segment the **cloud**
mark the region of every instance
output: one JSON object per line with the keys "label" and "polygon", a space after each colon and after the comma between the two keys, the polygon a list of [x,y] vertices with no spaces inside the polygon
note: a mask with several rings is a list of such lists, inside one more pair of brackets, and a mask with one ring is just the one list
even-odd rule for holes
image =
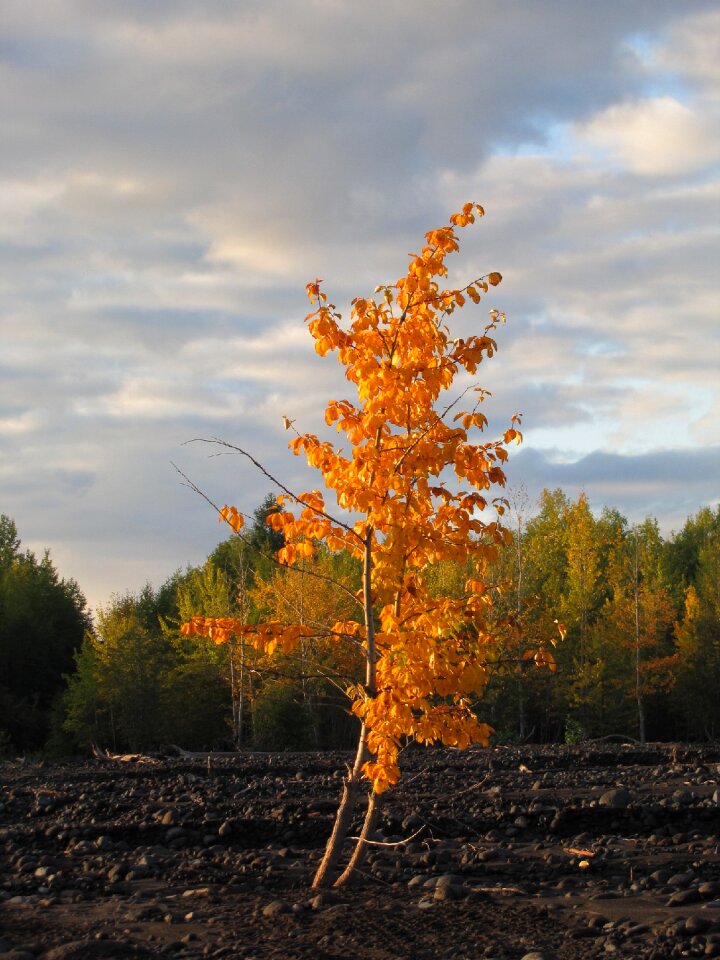
{"label": "cloud", "polygon": [[[491,304],[507,311],[509,324],[498,331],[499,353],[480,373],[494,394],[487,406],[495,432],[521,409],[529,447],[550,464],[559,447],[568,462],[620,453],[640,470],[654,451],[668,445],[699,453],[720,443],[716,264],[720,259],[717,223],[718,14],[713,2],[599,5],[590,1],[504,4],[461,0],[443,5],[374,0],[357,7],[333,0],[172,2],[63,0],[37,9],[9,0],[3,9],[2,76],[4,129],[10,131],[0,162],[0,511],[11,513],[28,545],[51,546],[64,574],[74,575],[95,602],[201,559],[223,532],[171,469],[173,459],[216,498],[253,511],[268,485],[237,458],[207,459],[207,449],[180,446],[193,437],[223,436],[253,450],[277,473],[304,487],[312,478],[286,450],[280,417],[295,416],[301,429],[321,430],[324,402],[351,390],[336,361],[317,357],[303,325],[306,281],[319,275],[345,315],[351,298],[404,273],[408,252],[466,198],[484,203],[488,217],[463,236],[463,253],[451,266],[458,281],[497,268],[505,280],[477,309],[452,317],[461,336],[482,327]],[[695,481],[680,488],[676,501],[690,512],[713,494]],[[635,502],[631,476],[612,490],[620,507]]]}
{"label": "cloud", "polygon": [[659,97],[614,105],[597,115],[588,123],[578,128],[578,135],[590,143],[608,151],[612,158],[634,172],[643,175],[677,175],[692,173],[717,160],[720,153],[720,117],[708,117],[671,97]]}
{"label": "cloud", "polygon": [[692,81],[695,88],[699,93],[714,99],[720,92],[720,62],[717,56],[717,38],[720,33],[720,12],[714,4],[709,9],[693,13],[680,19],[669,28],[665,42],[658,44],[652,52],[651,65],[670,70],[688,80]]}
{"label": "cloud", "polygon": [[720,502],[716,480],[720,472],[720,446],[701,449],[661,449],[635,456],[596,451],[577,460],[568,461],[559,451],[543,451],[526,449],[513,456],[507,471],[510,488],[524,486],[532,497],[537,497],[543,489],[561,488],[574,499],[582,490],[587,494],[593,509],[598,512],[605,506],[616,507],[622,503],[621,510],[632,524],[648,517],[660,518],[663,532],[666,536],[681,528],[688,516],[695,512],[698,503],[716,505]]}

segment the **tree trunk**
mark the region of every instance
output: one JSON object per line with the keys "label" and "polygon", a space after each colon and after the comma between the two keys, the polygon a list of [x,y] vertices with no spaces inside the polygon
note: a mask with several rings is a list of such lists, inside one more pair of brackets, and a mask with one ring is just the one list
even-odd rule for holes
{"label": "tree trunk", "polygon": [[[312,882],[312,888],[316,889],[330,885],[332,874],[336,867],[356,808],[360,790],[361,768],[367,758],[366,736],[367,732],[364,723],[361,730],[355,761],[353,767],[345,781],[340,803],[331,835],[327,843],[323,857]],[[347,873],[347,868],[343,875]]]}
{"label": "tree trunk", "polygon": [[368,848],[367,840],[374,828],[380,804],[380,796],[373,791],[369,794],[367,810],[362,829],[350,859],[346,868],[332,886],[340,887],[346,884],[352,877],[355,871],[361,867],[367,854]]}
{"label": "tree trunk", "polygon": [[[344,784],[342,796],[331,835],[326,846],[325,852],[312,883],[313,890],[330,884],[332,874],[338,863],[359,797],[362,772],[362,767],[368,758],[367,739],[368,730],[363,722],[360,732],[354,765]],[[373,529],[369,526],[366,533],[363,566],[363,602],[366,631],[366,643],[365,647],[366,665],[365,691],[368,698],[372,698],[376,695],[375,676],[377,658],[371,584]],[[357,847],[340,879],[345,884],[361,860]],[[368,825],[368,816],[374,817],[375,803],[371,797],[363,833],[369,832],[373,825]],[[366,847],[364,841],[358,841],[360,848]]]}

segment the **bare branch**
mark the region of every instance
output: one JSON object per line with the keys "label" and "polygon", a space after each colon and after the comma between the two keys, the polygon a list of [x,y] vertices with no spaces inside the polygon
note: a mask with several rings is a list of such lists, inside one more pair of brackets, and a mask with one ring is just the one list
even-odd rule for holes
{"label": "bare branch", "polygon": [[[297,574],[306,574],[317,579],[331,584],[349,596],[362,610],[362,604],[355,594],[339,580],[319,572],[307,569],[301,569],[292,565],[282,564],[273,553],[267,553],[256,546],[252,545],[246,536],[239,531],[235,531],[235,535],[250,549],[255,551],[261,557],[267,560],[280,569],[287,570]],[[201,497],[220,515],[220,508],[171,460],[171,465],[182,478],[190,489]],[[213,441],[200,441],[204,443]]]}
{"label": "bare branch", "polygon": [[198,443],[213,444],[224,447],[247,458],[251,463],[279,489],[297,503],[311,510],[354,536],[362,543],[362,539],[351,526],[333,517],[328,513],[309,504],[288,488],[265,468],[257,459],[244,449],[219,438],[195,438],[184,443],[183,445],[188,445],[192,443]]}
{"label": "bare branch", "polygon": [[[401,846],[410,842],[420,835],[425,829],[426,824],[410,836],[400,841],[376,841],[365,839],[363,839],[364,844],[371,846],[384,847],[396,847]],[[351,836],[348,839],[359,841],[360,837]]]}

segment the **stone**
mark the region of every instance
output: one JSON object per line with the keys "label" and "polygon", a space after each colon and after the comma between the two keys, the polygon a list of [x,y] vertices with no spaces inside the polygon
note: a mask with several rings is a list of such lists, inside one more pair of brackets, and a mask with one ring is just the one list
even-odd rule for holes
{"label": "stone", "polygon": [[685,919],[685,931],[691,935],[695,935],[704,932],[712,925],[712,921],[706,917],[694,914]]}
{"label": "stone", "polygon": [[612,809],[624,809],[629,805],[631,798],[629,791],[623,787],[618,787],[607,791],[602,794],[599,799],[599,805],[605,807]]}
{"label": "stone", "polygon": [[698,887],[698,893],[704,898],[716,898],[720,892],[720,884],[716,881],[709,881],[701,883]]}
{"label": "stone", "polygon": [[688,888],[695,878],[693,872],[684,872],[682,873],[678,873],[671,876],[667,879],[667,885],[671,887],[682,889]]}
{"label": "stone", "polygon": [[453,874],[446,874],[439,877],[435,885],[434,895],[434,899],[438,901],[458,900],[462,898],[464,894],[463,879]]}
{"label": "stone", "polygon": [[263,916],[271,918],[283,914],[289,914],[291,911],[291,907],[285,900],[277,899],[267,904],[262,910]]}
{"label": "stone", "polygon": [[698,902],[702,899],[697,889],[688,889],[686,890],[681,890],[671,895],[669,899],[667,900],[666,905],[670,907],[676,907]]}

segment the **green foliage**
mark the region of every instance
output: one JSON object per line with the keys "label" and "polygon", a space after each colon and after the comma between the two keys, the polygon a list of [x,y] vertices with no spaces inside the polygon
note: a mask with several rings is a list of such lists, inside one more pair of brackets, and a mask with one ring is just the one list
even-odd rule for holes
{"label": "green foliage", "polygon": [[186,658],[169,670],[164,676],[161,695],[162,713],[159,729],[162,741],[179,744],[188,749],[211,749],[215,743],[229,739],[231,730],[231,712],[226,680],[221,667],[216,658],[199,655]]}
{"label": "green foliage", "polygon": [[253,512],[253,522],[248,530],[241,535],[232,537],[218,545],[208,559],[212,565],[222,571],[230,582],[241,583],[249,590],[257,581],[267,579],[272,573],[276,565],[274,559],[277,552],[284,544],[283,534],[267,526],[267,517],[278,509],[274,495],[268,494],[261,505]]}
{"label": "green foliage", "polygon": [[675,625],[675,644],[678,655],[677,682],[675,691],[675,706],[683,724],[683,733],[685,737],[717,739],[720,734],[720,510],[714,515],[709,511],[702,511],[678,537],[684,551],[689,541],[693,541],[692,581],[685,591],[683,614]]}
{"label": "green foliage", "polygon": [[46,739],[49,723],[49,712],[53,699],[63,684],[62,675],[72,669],[74,652],[79,648],[89,619],[84,598],[75,582],[60,579],[47,552],[39,562],[31,552],[22,553],[14,522],[4,515],[0,517],[0,725],[12,739],[15,749],[21,752],[38,749]]}
{"label": "green foliage", "polygon": [[704,547],[717,554],[718,537],[720,536],[720,505],[713,510],[708,507],[703,508],[693,517],[688,518],[682,529],[675,534],[666,544],[664,561],[668,581],[674,586],[676,602],[681,604],[687,587],[696,584],[701,575],[701,568],[707,565],[708,559],[706,551],[704,561],[701,557]]}
{"label": "green foliage", "polygon": [[[273,532],[263,524],[271,503],[269,498],[258,508],[251,529],[220,544],[203,566],[176,573],[158,589],[113,598],[91,631],[78,586],[61,580],[47,557],[39,561],[22,550],[13,522],[0,517],[0,749],[13,754],[40,747],[51,729],[47,749],[56,753],[86,749],[92,742],[116,750],[146,750],[169,742],[197,750],[234,738],[245,748],[274,749],[340,748],[352,744],[356,721],[341,708],[343,685],[357,678],[360,659],[351,652],[340,661],[334,646],[310,639],[272,670],[261,654],[238,643],[217,646],[206,638],[180,636],[179,624],[191,614],[242,617],[249,623],[274,616],[327,624],[351,615],[352,599],[332,586],[333,579],[358,589],[358,565],[348,554],[322,552],[303,569],[287,570],[272,562]],[[513,542],[498,555],[488,587],[499,591],[496,608],[499,626],[494,670],[481,710],[503,742],[544,741],[636,733],[643,723],[651,740],[720,737],[720,510],[703,509],[666,541],[652,519],[632,528],[619,512],[607,509],[596,518],[584,496],[573,502],[560,490],[543,492],[534,515],[526,503],[513,505]],[[465,564],[444,562],[428,573],[432,590],[445,594],[461,591],[468,574]],[[523,657],[540,645],[553,651],[558,671],[537,670]],[[568,629],[560,640],[558,620]]]}
{"label": "green foliage", "polygon": [[565,721],[564,732],[564,742],[569,745],[577,744],[582,742],[588,737],[585,729],[577,719],[568,716]]}
{"label": "green foliage", "polygon": [[[177,596],[170,605],[163,587],[156,595],[148,586],[137,596],[116,597],[107,608],[100,612],[96,631],[87,633],[82,646],[75,656],[75,671],[69,678],[64,700],[64,728],[83,749],[94,743],[113,749],[146,750],[171,742],[189,748],[203,748],[227,737],[229,708],[222,657],[217,656],[214,646],[186,649],[177,634],[167,627],[166,615],[177,612]],[[194,577],[173,577],[174,590],[179,594],[202,575],[197,570]]]}
{"label": "green foliage", "polygon": [[309,711],[303,700],[301,688],[291,681],[284,680],[268,684],[263,697],[256,702],[254,713],[254,745],[257,749],[271,751],[284,750],[305,750],[313,748],[312,719]]}

